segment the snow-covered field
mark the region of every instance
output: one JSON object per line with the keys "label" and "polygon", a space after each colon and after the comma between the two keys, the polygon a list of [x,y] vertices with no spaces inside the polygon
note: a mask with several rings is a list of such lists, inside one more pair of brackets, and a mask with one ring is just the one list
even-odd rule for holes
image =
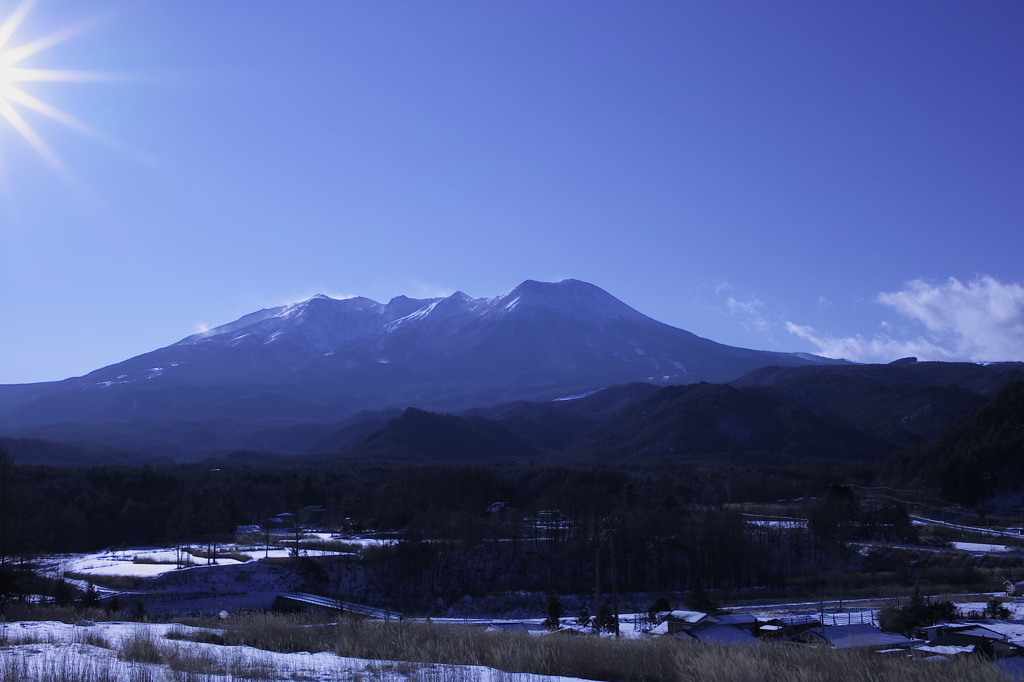
{"label": "snow-covered field", "polygon": [[[7,645],[0,648],[0,679],[19,679],[12,673],[20,673],[22,679],[41,679],[54,672],[64,672],[63,678],[82,682],[136,682],[177,679],[220,681],[247,679],[328,682],[370,679],[382,682],[534,682],[570,682],[576,678],[554,677],[507,673],[480,666],[440,665],[347,658],[328,653],[276,653],[244,646],[226,646],[166,638],[167,633],[194,634],[204,630],[180,625],[109,622],[84,625],[69,625],[57,622],[16,622],[0,625],[0,636]],[[178,671],[178,677],[167,675],[171,671]]]}
{"label": "snow-covered field", "polygon": [[[49,557],[45,562],[49,566],[45,573],[54,578],[65,572],[79,574],[87,579],[91,576],[119,576],[152,577],[179,569],[178,554],[175,550],[147,548],[131,548],[111,551]],[[293,549],[274,545],[268,549],[225,545],[219,547],[219,553],[229,553],[255,560],[266,558],[287,558],[293,556]],[[203,557],[182,552],[181,556],[190,570],[210,566],[236,566],[245,562],[235,558],[219,556],[212,562]],[[307,548],[300,545],[299,553],[303,556],[318,557],[346,554],[340,551]],[[343,542],[365,546],[383,544],[390,541],[362,538]]]}
{"label": "snow-covered field", "polygon": [[990,544],[967,542],[951,542],[950,545],[955,549],[971,552],[992,553],[1005,553],[1015,549],[1004,545]]}

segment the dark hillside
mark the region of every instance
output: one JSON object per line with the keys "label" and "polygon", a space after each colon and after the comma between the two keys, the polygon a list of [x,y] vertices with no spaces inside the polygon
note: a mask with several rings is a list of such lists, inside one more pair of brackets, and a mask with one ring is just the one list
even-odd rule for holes
{"label": "dark hillside", "polygon": [[882,478],[894,485],[929,488],[941,491],[942,496],[952,501],[971,505],[986,504],[999,507],[1019,506],[1024,493],[1024,381],[1015,381],[1004,386],[990,403],[963,416],[936,439],[917,449],[896,454],[886,464]]}
{"label": "dark hillside", "polygon": [[912,358],[885,365],[855,365],[796,368],[769,367],[757,370],[730,384],[738,388],[762,390],[767,397],[797,405],[835,423],[854,427],[904,447],[919,445],[938,436],[942,429],[964,414],[985,404],[998,389],[1010,381],[1024,378],[1022,363],[1004,363],[985,366],[968,363],[915,362]]}
{"label": "dark hillside", "polygon": [[139,466],[146,464],[166,464],[171,462],[167,458],[138,453],[106,450],[99,451],[35,438],[0,438],[0,450],[6,450],[16,464],[32,464],[67,467],[118,465]]}
{"label": "dark hillside", "polygon": [[753,463],[782,456],[791,460],[872,460],[884,457],[895,449],[893,445],[854,429],[830,423],[802,409],[773,400],[753,392],[742,391],[727,385],[703,384],[664,388],[651,397],[607,420],[572,443],[567,451],[574,457],[584,459],[704,458],[711,454],[743,455]]}
{"label": "dark hillside", "polygon": [[409,408],[358,443],[342,450],[342,456],[347,459],[365,461],[388,460],[435,462],[447,461],[484,462],[535,457],[541,455],[539,451],[499,425],[480,418],[466,418],[445,414],[437,414],[413,408]]}
{"label": "dark hillside", "polygon": [[466,411],[463,416],[473,416],[491,420],[504,427],[531,445],[544,450],[561,450],[574,439],[612,415],[649,397],[658,391],[659,387],[645,383],[631,383],[611,387],[579,398],[542,402],[518,401],[493,407]]}

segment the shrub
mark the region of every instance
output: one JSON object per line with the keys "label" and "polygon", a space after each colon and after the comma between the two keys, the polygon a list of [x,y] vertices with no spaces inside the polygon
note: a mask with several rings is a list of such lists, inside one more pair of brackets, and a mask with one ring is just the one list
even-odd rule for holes
{"label": "shrub", "polygon": [[164,653],[148,627],[139,627],[128,637],[122,640],[118,654],[118,659],[130,662],[158,664],[164,662]]}

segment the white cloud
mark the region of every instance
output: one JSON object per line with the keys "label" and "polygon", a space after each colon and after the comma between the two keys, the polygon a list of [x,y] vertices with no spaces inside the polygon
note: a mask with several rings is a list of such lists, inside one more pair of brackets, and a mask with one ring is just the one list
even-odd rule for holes
{"label": "white cloud", "polygon": [[752,328],[766,334],[772,326],[772,320],[766,315],[763,302],[754,296],[746,301],[740,301],[730,296],[727,301],[727,308],[730,315],[738,318],[740,322],[748,331]]}
{"label": "white cloud", "polygon": [[832,358],[840,358],[860,362],[886,363],[899,358],[913,356],[923,360],[954,360],[958,358],[947,350],[921,337],[908,341],[902,341],[890,338],[887,334],[874,335],[870,340],[858,335],[851,337],[835,337],[818,331],[811,327],[799,325],[786,321],[786,327],[789,332],[816,345],[820,354]]}
{"label": "white cloud", "polygon": [[865,362],[885,362],[905,356],[916,356],[923,360],[1004,361],[1009,360],[1024,360],[1024,287],[1015,283],[1002,283],[988,275],[980,275],[965,283],[953,278],[941,284],[931,284],[920,279],[909,281],[901,291],[879,294],[875,301],[891,308],[908,320],[924,327],[925,332],[909,340],[892,339],[886,332],[867,339],[859,335],[851,337],[834,337],[809,327],[786,322],[788,332],[814,343],[824,355]]}

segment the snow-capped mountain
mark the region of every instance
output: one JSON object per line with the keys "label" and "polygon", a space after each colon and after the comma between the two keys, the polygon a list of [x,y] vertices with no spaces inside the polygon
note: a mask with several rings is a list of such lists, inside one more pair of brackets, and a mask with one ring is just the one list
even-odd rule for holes
{"label": "snow-capped mountain", "polygon": [[291,305],[262,310],[171,345],[71,380],[30,386],[0,386],[0,428],[62,423],[155,422],[228,419],[235,423],[253,422],[282,424],[341,419],[359,409],[414,406],[444,410],[457,410],[515,399],[552,399],[636,380],[664,384],[730,381],[760,366],[793,366],[831,362],[814,356],[747,350],[722,345],[651,319],[595,286],[575,279],[553,283],[527,281],[501,296],[474,299],[459,291],[445,298],[411,299],[401,295],[384,304],[365,298],[335,299],[321,295]]}

